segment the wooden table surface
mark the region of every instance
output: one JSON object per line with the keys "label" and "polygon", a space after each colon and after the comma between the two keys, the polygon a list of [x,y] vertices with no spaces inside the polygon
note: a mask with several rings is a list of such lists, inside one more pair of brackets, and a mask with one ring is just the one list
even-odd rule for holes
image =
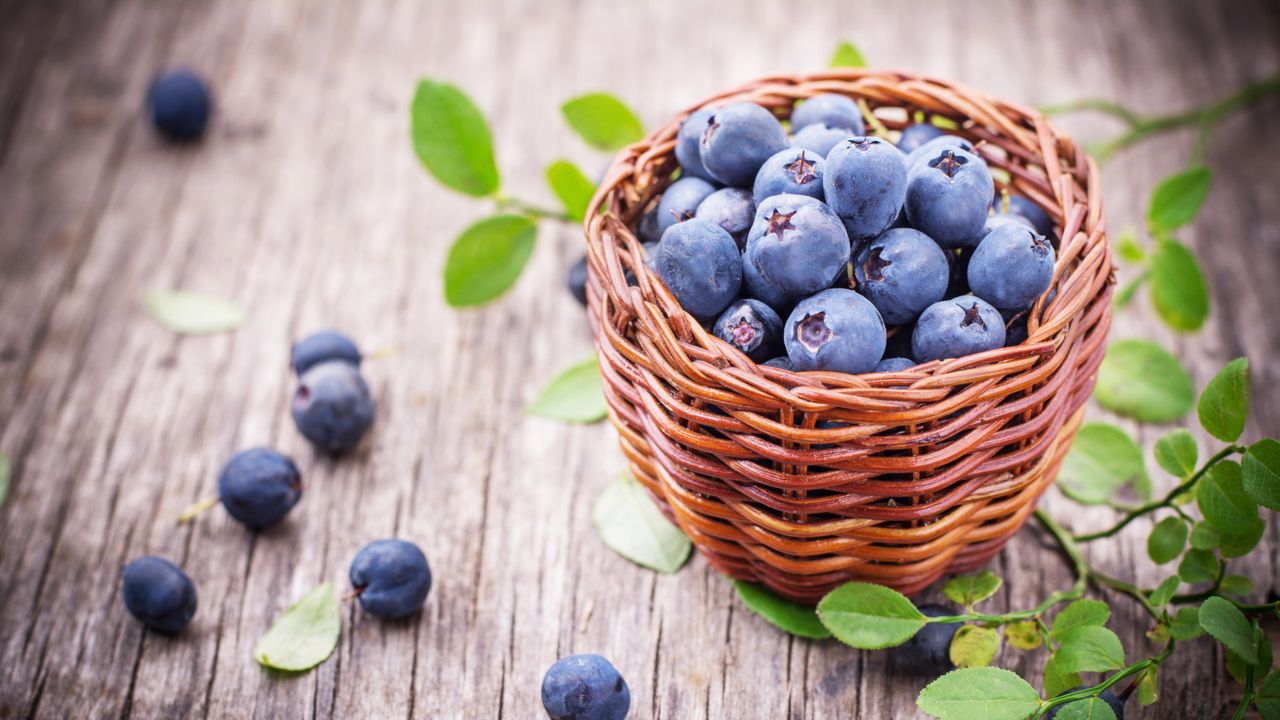
{"label": "wooden table surface", "polygon": [[[873,64],[947,76],[1032,105],[1100,95],[1155,113],[1207,101],[1280,68],[1280,15],[1274,2],[1135,2],[770,2],[322,1],[11,0],[0,3],[0,448],[13,458],[13,490],[0,512],[0,717],[539,717],[538,683],[558,655],[591,651],[609,656],[631,683],[634,718],[913,718],[919,681],[887,673],[883,655],[788,637],[740,606],[727,582],[697,558],[678,574],[664,577],[635,567],[603,547],[590,523],[591,503],[624,466],[608,426],[569,427],[521,412],[552,374],[591,351],[583,314],[563,288],[563,271],[582,250],[578,229],[543,223],[533,259],[514,292],[486,309],[459,313],[444,306],[440,271],[449,240],[489,208],[446,192],[417,165],[408,140],[407,107],[418,76],[443,77],[464,87],[489,116],[508,190],[550,203],[541,168],[564,155],[592,170],[604,164],[563,126],[558,104],[579,92],[607,88],[633,104],[650,126],[704,95],[763,74],[821,68],[840,37],[856,41]],[[1257,393],[1248,437],[1280,431],[1280,351],[1279,103],[1273,99],[1224,121],[1207,154],[1218,177],[1201,219],[1182,237],[1197,249],[1211,284],[1214,313],[1203,333],[1178,338],[1155,321],[1145,296],[1117,319],[1114,337],[1151,337],[1174,348],[1202,385],[1225,360],[1247,353]],[[394,535],[417,540],[430,556],[436,583],[423,613],[405,622],[380,624],[344,605],[340,648],[317,670],[292,679],[273,676],[254,663],[250,649],[278,612],[321,580],[344,584],[349,559],[367,540]],[[347,329],[367,347],[401,346],[399,354],[366,365],[379,408],[372,437],[354,457],[335,462],[313,455],[288,418],[290,339],[325,325]],[[216,510],[185,526],[174,520],[187,505],[214,491],[216,470],[237,448],[271,444],[299,459],[307,495],[283,525],[256,537]],[[119,566],[145,552],[174,558],[199,585],[199,613],[175,640],[143,632],[119,602]],[[211,77],[218,111],[207,142],[189,150],[164,146],[139,119],[144,86],[159,67],[190,64]],[[1151,711],[1132,706],[1128,718],[1217,717],[1240,689],[1224,674],[1221,649],[1205,639],[1184,645],[1162,673],[1162,703]],[[1140,222],[1153,183],[1187,163],[1190,132],[1155,139],[1113,158],[1104,171],[1111,228]],[[212,337],[177,337],[150,320],[140,300],[148,289],[199,290],[239,301],[250,315],[242,330]],[[993,563],[1008,581],[992,608],[1025,607],[1070,582],[1066,567],[1029,527]],[[1112,572],[1151,585],[1159,577],[1144,556],[1144,522],[1089,548],[1090,558]],[[1151,652],[1139,608],[1118,597],[1113,625],[1133,657]],[[1276,588],[1276,531],[1243,566],[1264,596]],[[1106,525],[1110,511],[1079,509],[1054,492],[1043,503],[1079,529]],[[1073,118],[1062,125],[1092,139],[1120,129],[1102,118]],[[1044,658],[1005,649],[996,663],[1033,674]]]}

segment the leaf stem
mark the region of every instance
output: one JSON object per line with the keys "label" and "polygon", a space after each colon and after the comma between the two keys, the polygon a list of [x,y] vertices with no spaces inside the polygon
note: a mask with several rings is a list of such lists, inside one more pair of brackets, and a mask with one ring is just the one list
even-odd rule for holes
{"label": "leaf stem", "polygon": [[1176,641],[1170,640],[1163,651],[1157,656],[1143,660],[1128,666],[1120,670],[1095,686],[1062,694],[1045,701],[1033,717],[1038,718],[1043,717],[1045,713],[1054,707],[1097,696],[1122,680],[1144,671],[1149,667],[1158,666],[1172,654]]}
{"label": "leaf stem", "polygon": [[1088,576],[1099,584],[1113,589],[1130,596],[1140,603],[1149,615],[1155,619],[1159,619],[1161,614],[1159,609],[1152,605],[1148,596],[1148,591],[1143,590],[1133,583],[1099,572],[1091,567]]}
{"label": "leaf stem", "polygon": [[1244,694],[1233,716],[1233,720],[1243,720],[1246,714],[1248,708],[1253,700],[1254,692],[1255,670],[1254,666],[1248,666],[1246,670],[1246,677]]}
{"label": "leaf stem", "polygon": [[542,219],[554,220],[571,224],[577,224],[577,221],[566,213],[545,208],[514,197],[499,194],[494,196],[494,201],[499,212],[513,210],[531,217]]}

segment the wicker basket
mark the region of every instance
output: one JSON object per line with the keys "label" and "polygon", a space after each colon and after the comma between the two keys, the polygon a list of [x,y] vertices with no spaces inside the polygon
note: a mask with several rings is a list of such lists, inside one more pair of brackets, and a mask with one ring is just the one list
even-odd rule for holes
{"label": "wicker basket", "polygon": [[1102,211],[1098,169],[1074,141],[1060,135],[1037,112],[940,80],[883,71],[843,70],[814,75],[769,77],[711,98],[698,106],[753,101],[786,118],[798,99],[832,91],[865,101],[886,128],[900,129],[916,111],[954,121],[991,165],[998,184],[1033,200],[1053,217],[1059,236],[1052,302],[1038,301],[1029,314],[1027,341],[1016,346],[918,366],[904,372],[857,375],[823,372],[796,373],[756,364],[700,326],[643,264],[643,251],[631,228],[672,180],[674,138],[685,113],[618,155],[597,196],[604,208],[585,219],[589,263],[588,310],[613,424],[633,472],[715,568],[735,578],[764,584],[785,597],[811,603],[846,580],[875,581],[907,593],[917,592],[945,574],[970,570],[986,563],[1022,525],[1055,475],[1080,422],[1110,326],[1114,276]]}

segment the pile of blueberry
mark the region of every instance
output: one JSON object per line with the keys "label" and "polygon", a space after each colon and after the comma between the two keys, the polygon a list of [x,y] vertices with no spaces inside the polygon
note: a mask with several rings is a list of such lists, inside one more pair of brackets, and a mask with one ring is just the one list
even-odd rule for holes
{"label": "pile of blueberry", "polygon": [[826,93],[801,102],[791,117],[791,136],[771,111],[749,102],[693,112],[680,126],[674,151],[682,172],[637,228],[649,256],[649,264],[688,313],[756,362],[798,371],[822,370],[854,373],[900,371],[928,361],[958,357],[1018,343],[1026,337],[1026,310],[1050,288],[1054,270],[1053,223],[1043,210],[1022,197],[997,198],[991,171],[970,142],[927,123],[905,127],[896,146],[883,138],[867,136],[858,106],[846,96]]}

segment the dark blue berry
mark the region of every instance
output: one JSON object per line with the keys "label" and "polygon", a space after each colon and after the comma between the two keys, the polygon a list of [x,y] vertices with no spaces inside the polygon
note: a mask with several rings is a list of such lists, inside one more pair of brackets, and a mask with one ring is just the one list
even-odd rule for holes
{"label": "dark blue berry", "polygon": [[700,109],[689,115],[682,123],[677,133],[675,152],[676,157],[682,169],[682,177],[695,177],[710,181],[714,180],[702,163],[700,156],[700,143],[701,137],[708,124],[708,120],[713,114],[712,109]]}
{"label": "dark blue berry", "polygon": [[909,169],[919,162],[937,156],[943,149],[957,149],[971,153],[975,151],[972,143],[966,139],[955,135],[941,135],[918,146],[912,150],[907,151],[906,160]]}
{"label": "dark blue berry", "polygon": [[829,289],[801,301],[789,315],[784,331],[784,345],[796,371],[825,370],[849,373],[864,373],[872,370],[883,355],[886,342],[885,324],[875,308],[866,298],[850,290]]}
{"label": "dark blue berry", "polygon": [[[1012,216],[1023,218],[1031,224],[1038,233],[1047,237],[1054,237],[1054,225],[1052,220],[1049,216],[1041,207],[1025,197],[1009,194],[1008,199],[1008,207],[1005,212]],[[1004,200],[1003,196],[996,196],[993,201],[993,206],[998,214],[1003,208]]]}
{"label": "dark blue berry", "polygon": [[714,334],[732,345],[753,360],[761,362],[782,351],[782,321],[774,310],[763,302],[751,299],[746,299],[733,302],[721,315],[713,328]]}
{"label": "dark blue berry", "polygon": [[715,187],[708,182],[696,177],[678,179],[668,187],[659,202],[657,209],[657,228],[660,234],[674,224],[693,218],[700,203],[715,191]]}
{"label": "dark blue berry", "polygon": [[292,417],[301,434],[320,450],[335,454],[345,452],[354,448],[372,425],[374,417],[374,403],[366,383],[356,368],[348,363],[332,361],[314,366],[301,376],[291,404]]}
{"label": "dark blue berry", "polygon": [[896,146],[904,153],[909,153],[928,142],[943,135],[943,131],[937,126],[927,123],[914,123],[904,128]]}
{"label": "dark blue berry", "polygon": [[707,117],[700,139],[700,155],[702,163],[711,176],[725,185],[743,187],[752,183],[759,169],[769,157],[787,147],[786,133],[774,115],[763,107],[752,103],[735,103],[715,110]]}
{"label": "dark blue berry", "polygon": [[945,297],[949,278],[949,264],[943,251],[925,234],[913,229],[902,228],[888,230],[862,248],[854,260],[854,271],[859,291],[868,298],[881,314],[886,324],[895,325],[911,322],[927,307]]}
{"label": "dark blue berry", "polygon": [[809,196],[784,194],[768,198],[757,206],[756,217],[748,237],[745,257],[768,283],[788,295],[803,297],[829,287],[833,279],[848,263],[851,250],[849,240],[843,224],[827,205]]}
{"label": "dark blue berry", "polygon": [[981,234],[984,237],[998,226],[1008,224],[1022,225],[1027,228],[1034,229],[1032,222],[1019,214],[997,212],[997,213],[990,215],[986,218]]}
{"label": "dark blue berry", "polygon": [[155,556],[144,556],[134,560],[124,567],[122,573],[122,594],[125,607],[148,628],[164,634],[176,634],[186,626],[196,612],[197,604],[196,589],[189,577],[173,563]]}
{"label": "dark blue berry", "polygon": [[961,296],[933,304],[924,311],[917,321],[912,337],[912,355],[920,363],[941,359],[956,358],[1001,347],[1005,341],[1005,325],[999,311],[981,299],[973,296]]}
{"label": "dark blue berry", "polygon": [[656,207],[643,215],[637,225],[636,233],[639,240],[643,243],[657,243],[661,237],[661,231],[658,226],[658,213]]}
{"label": "dark blue berry", "polygon": [[261,447],[242,451],[231,458],[221,470],[218,481],[219,498],[228,513],[235,519],[253,530],[265,529],[280,521],[300,499],[303,491],[300,473],[291,459],[276,451]]}
{"label": "dark blue berry", "polygon": [[700,319],[713,319],[737,297],[742,281],[742,260],[737,245],[727,231],[710,220],[696,218],[672,226],[665,232],[653,256],[653,268],[686,311]]}
{"label": "dark blue berry", "polygon": [[905,205],[906,214],[911,226],[925,233],[942,247],[947,249],[974,245],[981,239],[994,189],[993,181],[986,163],[977,155],[956,149],[944,149],[936,155],[923,160],[912,167],[908,178]]}
{"label": "dark blue berry", "polygon": [[586,294],[586,288],[588,275],[587,260],[584,253],[569,269],[567,275],[567,285],[570,292],[579,303],[585,306],[587,301]]}
{"label": "dark blue berry", "polygon": [[754,264],[748,260],[744,252],[742,260],[743,294],[752,299],[760,301],[771,307],[781,318],[788,314],[799,298],[784,291],[762,276]]}
{"label": "dark blue berry", "polygon": [[341,361],[349,363],[358,368],[362,360],[362,355],[354,341],[342,333],[331,330],[323,330],[312,334],[294,343],[291,350],[291,365],[295,373],[299,376],[315,365],[331,361]]}
{"label": "dark blue berry", "polygon": [[1052,281],[1055,259],[1055,251],[1047,239],[1033,230],[1017,223],[1007,223],[997,227],[985,236],[974,251],[967,270],[968,285],[974,294],[1001,310],[1020,310],[1028,308],[1046,291]]}
{"label": "dark blue berry", "polygon": [[611,663],[599,655],[583,654],[561,658],[548,669],[541,684],[541,701],[551,720],[624,720],[630,708],[630,694],[628,685]]}
{"label": "dark blue berry", "polygon": [[762,364],[769,366],[791,371],[794,367],[788,356],[779,356],[766,361]]}
{"label": "dark blue berry", "polygon": [[773,155],[763,164],[755,178],[752,190],[753,200],[757,205],[767,198],[784,193],[810,196],[819,200],[823,200],[823,159],[804,149],[788,148]]}
{"label": "dark blue berry", "polygon": [[851,239],[856,241],[877,236],[892,224],[902,208],[907,188],[907,166],[903,155],[894,146],[879,138],[855,137],[836,145],[827,156],[824,171],[824,191],[826,202],[844,220]]}
{"label": "dark blue berry", "polygon": [[740,248],[744,246],[747,234],[753,222],[756,206],[750,191],[744,188],[722,188],[708,195],[698,206],[694,217],[706,219],[718,224],[732,236]]}
{"label": "dark blue berry", "polygon": [[873,372],[897,372],[906,370],[915,366],[915,364],[911,359],[900,357],[886,357],[876,364]]}
{"label": "dark blue berry", "polygon": [[[961,623],[928,623],[908,641],[889,650],[890,660],[896,669],[906,674],[918,676],[935,676],[940,675],[954,668],[950,655],[950,645],[955,634],[962,625]],[[927,617],[943,617],[957,615],[957,610],[946,606],[935,604],[926,604],[919,607],[920,612]]]}
{"label": "dark blue berry", "polygon": [[154,127],[165,137],[176,142],[189,142],[199,139],[203,134],[207,126],[212,106],[210,92],[205,82],[192,71],[181,69],[166,73],[153,80],[147,92],[147,109]]}
{"label": "dark blue berry", "polygon": [[397,619],[407,616],[422,607],[431,587],[432,577],[426,556],[416,544],[399,539],[385,539],[368,543],[354,558],[349,569],[349,580],[363,610],[382,619]]}
{"label": "dark blue berry", "polygon": [[820,94],[803,101],[797,107],[791,117],[792,128],[797,131],[813,125],[824,125],[834,128],[841,128],[848,131],[849,135],[858,136],[864,134],[865,130],[861,113],[856,103],[847,96],[835,94]]}
{"label": "dark blue berry", "polygon": [[850,130],[844,128],[830,127],[824,124],[819,123],[807,126],[795,132],[790,141],[791,147],[810,151],[820,157],[825,158],[836,145],[854,135]]}

